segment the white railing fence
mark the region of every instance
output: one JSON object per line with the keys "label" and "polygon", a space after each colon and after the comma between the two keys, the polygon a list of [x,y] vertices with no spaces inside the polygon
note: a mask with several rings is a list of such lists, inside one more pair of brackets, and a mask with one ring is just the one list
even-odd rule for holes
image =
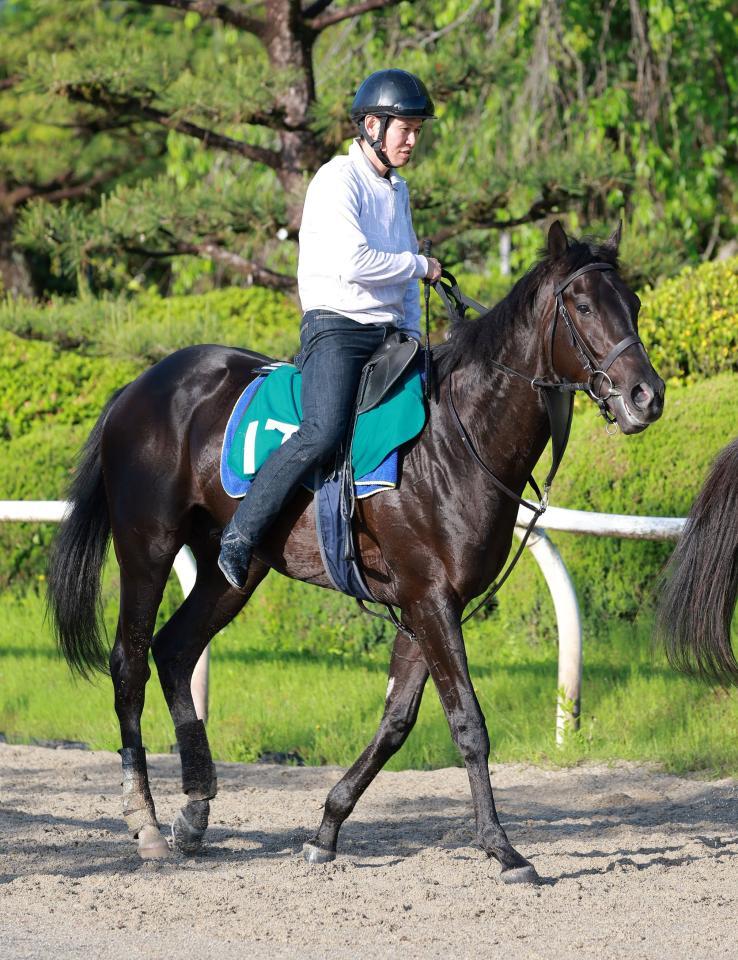
{"label": "white railing fence", "polygon": [[[556,743],[563,743],[567,730],[578,730],[581,699],[583,641],[578,601],[573,583],[557,549],[546,534],[547,530],[602,536],[656,540],[673,540],[678,538],[686,521],[682,518],[667,518],[606,514],[550,507],[538,522],[535,532],[529,538],[527,546],[542,571],[552,596],[556,616],[559,642],[556,723]],[[0,521],[60,522],[69,506],[65,501],[0,501]],[[207,721],[208,704],[209,649],[205,649],[196,667],[192,680],[192,692],[198,717]],[[192,590],[196,578],[196,564],[191,551],[184,546],[175,559],[174,568],[185,596]],[[521,506],[515,531],[521,538],[530,518],[529,511]]]}

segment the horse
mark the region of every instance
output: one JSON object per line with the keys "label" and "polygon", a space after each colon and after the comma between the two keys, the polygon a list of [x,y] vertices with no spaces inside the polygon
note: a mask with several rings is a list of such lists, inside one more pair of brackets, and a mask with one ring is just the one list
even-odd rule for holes
{"label": "horse", "polygon": [[[617,258],[621,226],[603,243],[568,238],[559,221],[552,223],[540,258],[504,299],[478,320],[462,320],[433,352],[433,387],[424,431],[403,449],[399,487],[357,504],[354,529],[365,580],[377,600],[400,609],[401,621],[390,657],[389,680],[383,714],[374,738],[328,795],[320,828],[303,850],[309,863],[335,859],[339,829],[384,763],[402,746],[414,724],[428,676],[434,681],[454,740],[468,771],[479,846],[499,863],[501,879],[508,883],[538,881],[534,866],[513,847],[497,817],[488,764],[491,740],[469,674],[461,626],[462,612],[499,575],[510,549],[520,495],[551,434],[543,389],[585,389],[625,434],[639,433],[662,414],[664,389],[637,334],[638,298],[619,275]],[[194,853],[202,841],[217,783],[204,724],[197,718],[189,686],[193,668],[210,640],[240,611],[269,570],[326,588],[331,586],[321,562],[309,494],[299,490],[256,551],[244,593],[231,588],[217,567],[220,532],[236,508],[219,483],[219,459],[224,431],[233,404],[266,358],[243,349],[201,344],[170,354],[113,395],[90,433],[70,488],[71,510],[57,534],[49,565],[48,603],[60,650],[72,668],[84,674],[107,667],[99,610],[101,568],[111,535],[120,571],[120,609],[109,665],[121,734],[124,816],[141,857],[164,857],[171,851],[160,830],[149,786],[140,724],[151,651],[176,732],[186,801],[172,824],[172,844],[177,852]],[[197,561],[196,585],[169,621],[153,636],[156,614],[176,553],[187,543]]]}
{"label": "horse", "polygon": [[682,672],[725,685],[738,684],[738,665],[731,644],[731,624],[738,597],[738,436],[718,454],[702,487],[691,507],[684,530],[660,580],[660,599],[657,606],[656,635],[662,642],[672,666]]}

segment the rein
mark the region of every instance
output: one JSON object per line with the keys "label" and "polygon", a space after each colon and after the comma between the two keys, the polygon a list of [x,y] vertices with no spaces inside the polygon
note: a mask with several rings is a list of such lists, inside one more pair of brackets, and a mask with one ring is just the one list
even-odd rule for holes
{"label": "rein", "polygon": [[[613,394],[613,385],[607,371],[618,357],[629,347],[642,342],[636,334],[631,334],[618,342],[601,362],[596,359],[575,326],[563,299],[564,290],[579,276],[594,270],[603,271],[616,269],[610,263],[595,262],[584,266],[568,276],[554,288],[555,310],[552,328],[550,353],[553,361],[553,350],[558,316],[562,317],[575,348],[589,377],[587,383],[576,383],[565,381],[548,381],[528,376],[497,361],[490,361],[495,368],[509,375],[525,380],[532,388],[540,391],[546,407],[552,440],[552,464],[541,491],[532,475],[527,479],[540,501],[537,506],[514,492],[499,479],[480,456],[462,422],[453,398],[453,371],[449,375],[447,398],[452,417],[464,446],[474,460],[501,492],[518,504],[532,511],[533,516],[525,531],[517,551],[499,579],[495,581],[479,603],[460,622],[465,623],[491,601],[506,581],[517,563],[537,522],[547,508],[551,486],[567,446],[572,418],[574,392],[585,392],[598,406],[601,414],[609,424],[615,422],[606,407],[606,402]],[[466,308],[470,306],[482,313],[487,311],[477,303],[463,296],[453,275],[444,270],[443,277],[449,280],[448,285],[439,280],[434,286],[444,302],[451,322],[455,323],[465,318]],[[602,397],[596,387],[597,377],[601,378],[600,389],[607,380],[608,393]]]}

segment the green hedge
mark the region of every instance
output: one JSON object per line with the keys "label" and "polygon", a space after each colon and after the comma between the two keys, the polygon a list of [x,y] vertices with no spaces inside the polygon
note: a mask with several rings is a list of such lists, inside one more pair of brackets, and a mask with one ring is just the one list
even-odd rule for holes
{"label": "green hedge", "polygon": [[[686,516],[714,457],[738,432],[735,410],[738,405],[738,379],[732,374],[724,374],[688,387],[667,389],[664,417],[641,434],[608,436],[592,404],[575,414],[570,444],[553,488],[552,505],[599,512],[653,516]],[[551,532],[551,538],[558,547],[574,581],[584,614],[591,623],[614,618],[632,619],[640,612],[650,612],[657,575],[673,548],[673,544]],[[513,632],[554,638],[555,624],[548,591],[531,556],[525,562],[502,591],[497,618]],[[547,467],[547,452],[536,474],[544,474]]]}
{"label": "green hedge", "polygon": [[8,297],[0,306],[0,328],[27,338],[47,340],[61,347],[81,347],[86,353],[133,360],[137,362],[153,362],[181,347],[196,343],[222,343],[246,347],[274,357],[290,358],[299,346],[299,312],[295,302],[281,294],[261,288],[230,287],[198,295],[163,298],[153,291],[132,298],[100,299],[85,297],[74,300],[55,298],[46,303]]}
{"label": "green hedge", "polygon": [[729,370],[738,370],[738,257],[723,261],[709,262],[696,267],[688,267],[677,276],[643,292],[639,328],[654,366],[662,377],[669,381],[691,382]]}
{"label": "green hedge", "polygon": [[[21,500],[43,499],[54,500],[64,497],[73,472],[77,454],[89,431],[89,426],[51,423],[2,444],[2,457],[0,461],[0,499]],[[46,524],[9,522],[0,524],[0,590],[9,586],[20,588],[43,583],[48,559],[48,549],[58,524]]]}
{"label": "green hedge", "polygon": [[91,424],[96,419],[109,396],[119,387],[128,382],[141,371],[142,365],[129,361],[90,357],[68,350],[59,350],[53,344],[28,340],[0,331],[0,439],[8,440],[25,434],[32,429],[44,428],[52,423]]}

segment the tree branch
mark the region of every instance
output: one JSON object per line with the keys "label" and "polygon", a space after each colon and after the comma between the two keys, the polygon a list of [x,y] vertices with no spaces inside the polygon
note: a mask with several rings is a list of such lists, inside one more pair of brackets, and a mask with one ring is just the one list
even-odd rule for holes
{"label": "tree branch", "polygon": [[334,0],[317,0],[308,7],[302,10],[301,13],[303,20],[309,20],[316,17],[331,5]]}
{"label": "tree branch", "polygon": [[[336,12],[304,20],[305,26],[317,34],[326,28],[344,20],[356,17],[373,10],[386,8],[397,5],[404,0],[362,0],[364,1],[341,9]],[[416,0],[406,0],[411,3]]]}
{"label": "tree branch", "polygon": [[193,255],[216,261],[236,273],[248,277],[250,283],[286,292],[292,292],[296,286],[296,279],[292,276],[276,272],[255,261],[248,260],[226,249],[211,241],[196,243],[175,240],[172,249],[165,251],[154,251],[129,245],[124,248],[127,252],[160,259],[178,255]]}
{"label": "tree branch", "polygon": [[174,118],[164,112],[149,106],[141,99],[129,96],[120,97],[100,86],[88,85],[70,85],[64,88],[70,99],[81,101],[122,113],[130,112],[161,125],[200,140],[206,145],[241,155],[253,161],[262,163],[274,169],[281,169],[284,160],[279,152],[237,140],[204,128],[189,121]]}
{"label": "tree branch", "polygon": [[205,19],[217,19],[240,30],[251,33],[260,38],[264,36],[267,26],[265,21],[248,16],[244,11],[213,0],[137,0],[141,4],[147,6],[162,6],[179,9],[185,12],[195,12]]}
{"label": "tree branch", "polygon": [[21,81],[21,75],[17,74],[0,79],[0,91],[6,90],[11,88]]}
{"label": "tree branch", "polygon": [[121,171],[109,170],[99,172],[80,183],[65,184],[71,173],[64,175],[48,184],[43,185],[33,184],[25,184],[7,192],[0,192],[0,208],[12,209],[34,198],[42,198],[48,202],[57,202],[67,199],[74,199],[82,197],[89,193],[99,184],[104,182]]}
{"label": "tree branch", "polygon": [[[431,237],[435,245],[471,229],[505,229],[540,220],[552,213],[561,213],[565,208],[566,202],[574,199],[575,195],[565,190],[561,190],[551,193],[544,189],[543,195],[534,201],[526,212],[518,217],[501,218],[495,215],[488,202],[473,206],[461,217],[456,221],[438,229]],[[575,199],[582,200],[578,194]]]}

